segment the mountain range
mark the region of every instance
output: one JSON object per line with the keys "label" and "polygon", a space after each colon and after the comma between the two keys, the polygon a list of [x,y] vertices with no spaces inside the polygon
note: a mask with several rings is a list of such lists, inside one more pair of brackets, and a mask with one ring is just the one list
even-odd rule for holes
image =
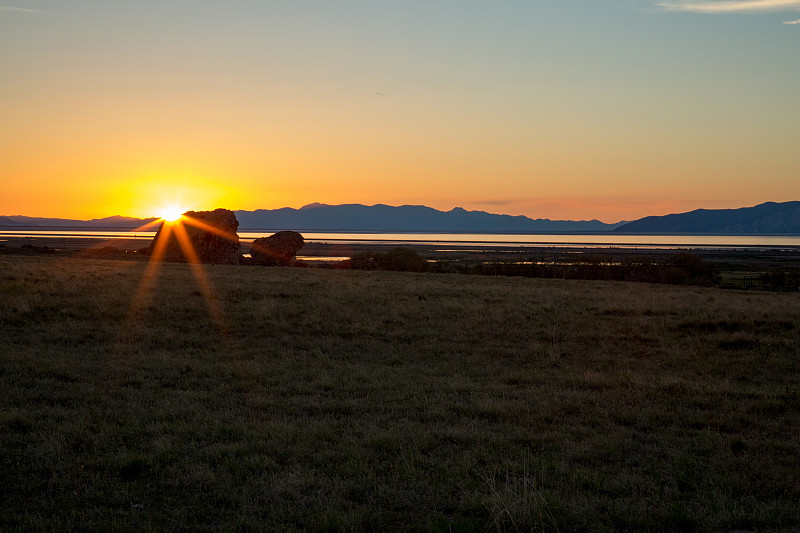
{"label": "mountain range", "polygon": [[620,224],[607,224],[596,220],[586,221],[572,221],[541,219],[533,219],[523,216],[493,214],[482,211],[470,211],[457,207],[449,211],[441,211],[429,207],[409,205],[399,206],[378,205],[368,206],[358,204],[330,205],[314,203],[298,209],[286,208],[271,210],[235,211],[242,228],[332,231],[419,232],[425,231],[444,232],[554,232],[610,231]]}
{"label": "mountain range", "polygon": [[[315,203],[297,209],[287,208],[269,210],[235,211],[240,230],[352,231],[373,232],[482,232],[490,233],[505,232],[595,232],[610,231],[620,224],[607,224],[596,220],[588,221],[572,221],[541,219],[533,219],[523,216],[493,214],[481,211],[469,211],[458,207],[446,212],[423,206],[390,206],[381,204],[370,206],[358,204],[330,205]],[[85,221],[70,219],[43,218],[20,216],[0,216],[0,227],[39,227],[100,229],[105,228],[132,229],[153,222],[155,218],[142,219],[116,216]]]}
{"label": "mountain range", "polygon": [[28,227],[84,228],[91,229],[104,229],[108,228],[133,229],[152,223],[159,219],[154,217],[145,219],[119,216],[114,216],[97,219],[85,220],[52,218],[32,217],[16,215],[17,216],[0,216],[0,227],[12,228],[17,227],[23,228]]}
{"label": "mountain range", "polygon": [[646,217],[617,227],[614,231],[626,233],[695,233],[718,234],[777,234],[800,233],[800,201],[782,202],[784,203],[769,202],[750,207],[735,209],[722,209],[714,210],[700,209],[685,213]]}
{"label": "mountain range", "polygon": [[[583,221],[539,219],[466,210],[458,207],[446,212],[427,207],[407,205],[401,206],[348,204],[342,205],[310,204],[299,209],[287,208],[269,210],[235,211],[241,230],[353,231],[370,232],[432,232],[515,233],[604,232],[633,233],[782,234],[800,233],[800,201],[778,203],[770,202],[747,208],[710,210],[700,209],[685,213],[646,217],[635,221],[609,224],[595,220]],[[11,228],[42,227],[86,229],[133,229],[154,222],[156,218],[142,219],[116,216],[99,219],[83,220],[13,216],[0,216],[0,227]]]}

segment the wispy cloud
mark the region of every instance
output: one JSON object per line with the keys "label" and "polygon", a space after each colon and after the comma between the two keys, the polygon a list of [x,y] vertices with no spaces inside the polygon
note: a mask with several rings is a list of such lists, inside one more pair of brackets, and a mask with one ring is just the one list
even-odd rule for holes
{"label": "wispy cloud", "polygon": [[800,0],[731,0],[709,1],[671,1],[657,2],[659,6],[672,11],[678,11],[702,13],[738,13],[789,10],[800,9]]}
{"label": "wispy cloud", "polygon": [[43,11],[41,10],[25,8],[14,6],[0,5],[0,12],[6,12],[29,13],[43,13]]}
{"label": "wispy cloud", "polygon": [[783,22],[784,24],[791,25],[800,24],[800,19],[796,19],[798,20],[788,21]]}

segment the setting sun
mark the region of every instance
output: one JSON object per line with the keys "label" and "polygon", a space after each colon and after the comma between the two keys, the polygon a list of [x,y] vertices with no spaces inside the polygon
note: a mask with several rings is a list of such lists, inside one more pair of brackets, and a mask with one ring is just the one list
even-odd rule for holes
{"label": "setting sun", "polygon": [[164,220],[168,222],[173,222],[178,220],[183,216],[181,208],[174,206],[170,206],[165,208],[161,211],[160,217]]}

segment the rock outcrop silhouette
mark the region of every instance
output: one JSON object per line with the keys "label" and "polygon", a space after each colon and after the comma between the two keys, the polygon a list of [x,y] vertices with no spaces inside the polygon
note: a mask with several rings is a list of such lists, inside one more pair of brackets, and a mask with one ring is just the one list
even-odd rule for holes
{"label": "rock outcrop silhouette", "polygon": [[[183,217],[175,222],[166,222],[162,224],[149,247],[142,252],[148,255],[152,255],[163,246],[163,256],[160,252],[156,255],[162,260],[180,262],[198,261],[202,263],[239,265],[242,261],[241,247],[237,231],[239,225],[234,212],[226,209],[217,209],[213,211],[191,211],[184,213]],[[166,245],[159,242],[163,239],[167,239]],[[185,234],[185,239],[180,238]]]}
{"label": "rock outcrop silhouette", "polygon": [[296,254],[304,246],[304,239],[302,235],[293,231],[281,231],[268,237],[256,239],[252,242],[251,255],[253,264],[273,266],[281,265],[285,266],[294,264]]}

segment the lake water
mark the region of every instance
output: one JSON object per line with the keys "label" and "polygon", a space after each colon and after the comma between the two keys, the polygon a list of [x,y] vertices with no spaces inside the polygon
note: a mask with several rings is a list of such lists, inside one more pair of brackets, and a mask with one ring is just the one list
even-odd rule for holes
{"label": "lake water", "polygon": [[[452,233],[367,233],[345,232],[302,232],[306,242],[338,244],[386,244],[409,245],[418,244],[429,245],[477,247],[572,247],[605,248],[611,247],[657,249],[702,248],[709,249],[800,249],[800,235],[630,235],[611,233],[560,234],[484,234]],[[115,240],[141,240],[143,244],[154,237],[156,231],[63,230],[27,230],[0,230],[0,243],[13,239],[30,238],[54,240],[52,246],[58,247],[60,240],[65,246],[71,239],[95,239],[108,241],[113,246]],[[239,235],[241,242],[249,245],[254,239],[271,235],[275,231],[241,231]]]}

